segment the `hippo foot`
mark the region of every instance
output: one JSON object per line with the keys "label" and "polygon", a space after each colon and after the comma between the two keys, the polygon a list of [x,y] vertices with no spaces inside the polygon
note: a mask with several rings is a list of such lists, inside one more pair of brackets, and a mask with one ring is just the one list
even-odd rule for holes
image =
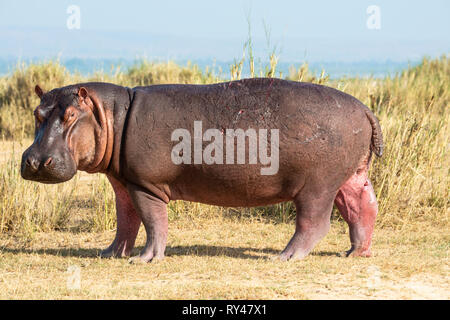
{"label": "hippo foot", "polygon": [[125,242],[121,245],[115,245],[115,243],[113,243],[107,248],[100,253],[100,258],[121,258],[130,256],[131,250],[129,247],[128,249]]}
{"label": "hippo foot", "polygon": [[286,249],[282,252],[276,257],[274,258],[276,259],[283,262],[288,261],[301,260],[307,256],[309,252],[310,251],[306,252],[305,251],[300,249],[298,250],[290,249]]}
{"label": "hippo foot", "polygon": [[360,248],[356,248],[356,249],[352,247],[351,249],[344,252],[340,254],[340,256],[345,257],[371,257],[371,252],[370,248],[368,249]]}
{"label": "hippo foot", "polygon": [[145,264],[149,262],[155,263],[160,261],[163,260],[164,256],[161,257],[157,256],[151,258],[147,258],[144,256],[139,255],[137,256],[132,257],[127,261],[131,264]]}

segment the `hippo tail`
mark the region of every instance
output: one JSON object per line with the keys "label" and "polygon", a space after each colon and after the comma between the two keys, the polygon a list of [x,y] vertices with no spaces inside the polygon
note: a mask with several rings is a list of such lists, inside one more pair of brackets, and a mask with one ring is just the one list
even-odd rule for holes
{"label": "hippo tail", "polygon": [[378,120],[371,110],[370,109],[366,107],[365,110],[366,115],[370,123],[372,128],[371,149],[378,157],[381,157],[383,153],[383,147],[384,149],[382,131]]}

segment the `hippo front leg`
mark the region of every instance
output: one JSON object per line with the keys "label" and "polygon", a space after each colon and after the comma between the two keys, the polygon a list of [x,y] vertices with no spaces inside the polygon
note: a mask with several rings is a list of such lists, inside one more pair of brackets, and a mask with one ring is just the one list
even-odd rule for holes
{"label": "hippo front leg", "polygon": [[147,238],[145,246],[139,256],[133,257],[130,260],[131,263],[149,262],[153,260],[160,260],[164,258],[164,253],[166,246],[168,230],[168,224],[167,203],[165,202],[146,190],[134,185],[129,185],[128,189],[136,209],[144,225],[147,234]]}
{"label": "hippo front leg", "polygon": [[108,178],[112,186],[115,193],[116,202],[117,224],[117,229],[115,239],[109,247],[101,252],[101,257],[122,257],[129,256],[134,246],[141,220],[135,209],[127,189],[118,181],[112,177],[108,176]]}

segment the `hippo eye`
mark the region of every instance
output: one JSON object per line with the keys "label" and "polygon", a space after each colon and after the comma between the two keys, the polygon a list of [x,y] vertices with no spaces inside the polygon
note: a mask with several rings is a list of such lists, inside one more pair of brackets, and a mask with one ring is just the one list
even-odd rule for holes
{"label": "hippo eye", "polygon": [[65,111],[64,116],[63,118],[64,122],[68,122],[69,123],[73,121],[75,119],[76,115],[76,109],[73,107],[68,107]]}
{"label": "hippo eye", "polygon": [[34,112],[34,115],[36,120],[38,124],[41,124],[44,120],[43,116],[42,115],[39,110],[40,109],[36,109]]}

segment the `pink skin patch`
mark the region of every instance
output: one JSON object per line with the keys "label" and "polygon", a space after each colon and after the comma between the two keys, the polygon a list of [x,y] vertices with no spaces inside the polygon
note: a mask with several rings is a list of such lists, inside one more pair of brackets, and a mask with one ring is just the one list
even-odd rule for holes
{"label": "pink skin patch", "polygon": [[339,211],[349,226],[350,231],[351,249],[347,251],[346,255],[369,257],[371,253],[370,249],[375,220],[378,212],[378,206],[373,188],[368,178],[368,167],[364,165],[340,188],[335,199],[335,203]]}
{"label": "pink skin patch", "polygon": [[117,226],[116,237],[111,245],[101,253],[101,257],[122,257],[129,256],[134,246],[135,242],[141,222],[141,220],[137,214],[131,199],[127,190],[121,183],[108,175],[108,178],[115,192],[116,200]]}

